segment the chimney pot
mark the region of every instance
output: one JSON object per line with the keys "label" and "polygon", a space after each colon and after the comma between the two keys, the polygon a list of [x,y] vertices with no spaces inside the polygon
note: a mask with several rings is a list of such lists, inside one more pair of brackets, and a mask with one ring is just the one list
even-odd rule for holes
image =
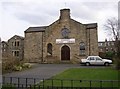
{"label": "chimney pot", "polygon": [[61,9],[60,12],[60,19],[62,20],[66,20],[70,19],[70,9]]}

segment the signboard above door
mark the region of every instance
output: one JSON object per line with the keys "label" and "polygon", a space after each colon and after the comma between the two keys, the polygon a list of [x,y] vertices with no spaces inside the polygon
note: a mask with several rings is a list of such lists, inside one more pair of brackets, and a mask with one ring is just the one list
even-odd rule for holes
{"label": "signboard above door", "polygon": [[56,39],[56,43],[58,44],[63,43],[75,43],[75,39]]}

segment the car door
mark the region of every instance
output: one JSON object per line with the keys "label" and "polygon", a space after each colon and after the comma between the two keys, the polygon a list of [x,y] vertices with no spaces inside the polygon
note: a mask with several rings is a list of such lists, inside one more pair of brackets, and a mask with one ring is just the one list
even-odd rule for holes
{"label": "car door", "polygon": [[96,62],[94,57],[90,57],[90,64],[93,64],[91,65],[97,64],[94,62]]}
{"label": "car door", "polygon": [[96,59],[96,65],[103,65],[104,63],[104,61],[99,57],[94,58]]}

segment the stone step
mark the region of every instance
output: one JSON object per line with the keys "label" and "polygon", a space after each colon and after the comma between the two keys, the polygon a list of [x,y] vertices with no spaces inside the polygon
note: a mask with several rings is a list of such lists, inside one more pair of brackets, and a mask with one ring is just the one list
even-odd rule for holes
{"label": "stone step", "polygon": [[72,64],[71,61],[64,60],[64,61],[59,62],[62,64]]}

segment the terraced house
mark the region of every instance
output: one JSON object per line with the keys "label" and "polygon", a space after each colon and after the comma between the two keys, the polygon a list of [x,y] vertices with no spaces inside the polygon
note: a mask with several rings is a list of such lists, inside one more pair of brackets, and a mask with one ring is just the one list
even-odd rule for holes
{"label": "terraced house", "polygon": [[97,27],[97,23],[93,23],[83,24],[71,18],[70,11],[70,9],[61,9],[60,11],[60,15],[58,19],[59,20],[57,20],[48,26],[33,27],[29,27],[25,32],[24,47],[24,60],[28,62],[40,62],[57,63],[69,61],[68,62],[78,63],[82,57],[83,58],[84,58],[89,55],[98,55],[98,40]]}

